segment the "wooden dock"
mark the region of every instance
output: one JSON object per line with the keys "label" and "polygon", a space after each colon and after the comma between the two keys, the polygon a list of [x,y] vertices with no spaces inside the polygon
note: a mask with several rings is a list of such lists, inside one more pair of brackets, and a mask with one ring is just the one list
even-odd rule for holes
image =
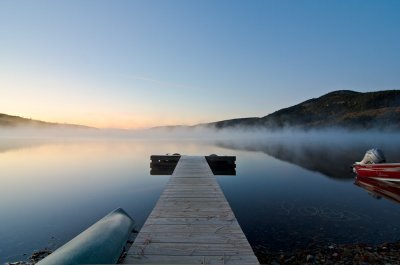
{"label": "wooden dock", "polygon": [[181,156],[171,177],[152,212],[146,221],[128,252],[123,264],[251,264],[259,264],[257,259],[251,247],[237,221],[205,158],[198,156]]}

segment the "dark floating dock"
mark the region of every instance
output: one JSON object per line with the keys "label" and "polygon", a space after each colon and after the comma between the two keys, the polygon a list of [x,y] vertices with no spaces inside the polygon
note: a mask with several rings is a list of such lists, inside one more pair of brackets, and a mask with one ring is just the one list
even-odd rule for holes
{"label": "dark floating dock", "polygon": [[[251,247],[239,225],[223,193],[218,184],[210,167],[210,160],[202,156],[152,156],[152,172],[156,174],[163,166],[173,173],[157,203],[128,252],[123,264],[254,264],[259,263]],[[226,165],[230,165],[234,172],[235,157],[227,157],[209,156],[221,169]],[[158,169],[154,171],[153,165]]]}

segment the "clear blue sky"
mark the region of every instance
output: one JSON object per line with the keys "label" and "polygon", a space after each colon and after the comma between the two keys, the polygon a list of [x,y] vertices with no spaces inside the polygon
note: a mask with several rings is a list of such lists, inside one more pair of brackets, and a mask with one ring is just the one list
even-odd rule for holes
{"label": "clear blue sky", "polygon": [[400,1],[350,1],[213,1],[195,0],[167,1],[2,1],[0,7],[0,112],[53,121],[85,124],[102,127],[116,127],[131,128],[170,124],[191,124],[238,117],[263,116],[279,109],[334,90],[343,89],[365,91],[400,89]]}

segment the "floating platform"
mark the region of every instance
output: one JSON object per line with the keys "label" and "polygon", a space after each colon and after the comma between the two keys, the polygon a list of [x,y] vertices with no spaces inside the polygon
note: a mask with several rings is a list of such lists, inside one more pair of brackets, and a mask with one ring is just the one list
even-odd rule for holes
{"label": "floating platform", "polygon": [[[165,160],[167,164],[177,160],[171,177],[152,212],[141,229],[133,244],[128,251],[124,264],[239,264],[243,265],[259,263],[253,251],[233,213],[205,157],[201,156],[178,156]],[[152,162],[163,162],[163,157],[152,156]],[[222,164],[221,159],[217,158],[217,163]],[[234,159],[228,159],[230,163],[234,163]]]}
{"label": "floating platform", "polygon": [[[180,154],[174,154],[172,155],[153,155],[150,157],[151,161],[150,166],[150,175],[172,175],[177,164],[181,156]],[[220,156],[213,154],[208,156],[205,156],[205,158],[212,171],[214,175],[236,175],[236,163],[235,165],[236,157],[234,156]]]}

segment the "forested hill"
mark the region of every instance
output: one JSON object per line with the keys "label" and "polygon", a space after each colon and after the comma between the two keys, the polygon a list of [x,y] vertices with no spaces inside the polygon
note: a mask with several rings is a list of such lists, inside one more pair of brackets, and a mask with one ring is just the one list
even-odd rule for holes
{"label": "forested hill", "polygon": [[86,126],[70,124],[66,124],[56,123],[46,122],[38,120],[29,119],[17,116],[14,116],[0,113],[0,127],[12,128],[15,127],[27,127],[48,128],[56,128],[60,127],[67,128],[74,128],[87,129],[92,128]]}
{"label": "forested hill", "polygon": [[334,127],[336,128],[341,127],[351,129],[400,129],[400,90],[392,90],[364,93],[346,90],[341,90],[329,93],[318,98],[314,98],[293,106],[279,110],[266,116],[259,118],[249,118],[226,120],[206,124],[206,126],[213,127],[218,129],[227,128],[244,128],[263,127],[271,129],[292,128],[309,129],[313,129]]}

